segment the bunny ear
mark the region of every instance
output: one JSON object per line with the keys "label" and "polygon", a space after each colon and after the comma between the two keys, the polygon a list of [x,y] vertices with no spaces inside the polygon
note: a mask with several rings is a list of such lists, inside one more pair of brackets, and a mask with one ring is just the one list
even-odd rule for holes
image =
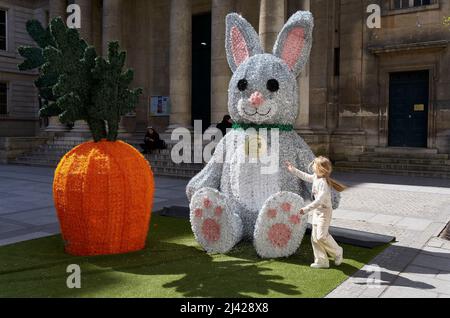
{"label": "bunny ear", "polygon": [[312,14],[308,11],[298,11],[289,19],[278,36],[277,40],[274,46],[273,54],[285,61],[294,74],[298,76],[305,65],[308,61],[312,44],[312,34],[314,23]]}
{"label": "bunny ear", "polygon": [[254,55],[263,53],[259,37],[253,27],[241,16],[235,13],[227,14],[226,21],[226,47],[227,59],[232,72],[236,72],[237,67],[249,58]]}

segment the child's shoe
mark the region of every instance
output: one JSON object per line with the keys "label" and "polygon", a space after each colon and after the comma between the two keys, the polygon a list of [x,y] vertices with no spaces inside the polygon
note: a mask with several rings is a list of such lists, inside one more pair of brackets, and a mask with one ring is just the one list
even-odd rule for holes
{"label": "child's shoe", "polygon": [[310,266],[311,268],[320,269],[325,269],[329,268],[329,265],[328,264],[318,263],[314,262],[316,263],[312,263]]}
{"label": "child's shoe", "polygon": [[340,247],[340,251],[336,256],[334,262],[336,266],[338,266],[342,263],[343,259],[343,249],[344,248]]}

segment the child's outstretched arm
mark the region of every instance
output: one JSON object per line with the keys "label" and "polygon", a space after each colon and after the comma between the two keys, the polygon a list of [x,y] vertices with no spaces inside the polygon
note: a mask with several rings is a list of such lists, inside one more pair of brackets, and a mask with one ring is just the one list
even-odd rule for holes
{"label": "child's outstretched arm", "polygon": [[313,175],[309,174],[308,174],[297,169],[288,161],[285,162],[285,163],[288,170],[290,172],[298,177],[304,181],[311,183],[312,183],[314,179]]}

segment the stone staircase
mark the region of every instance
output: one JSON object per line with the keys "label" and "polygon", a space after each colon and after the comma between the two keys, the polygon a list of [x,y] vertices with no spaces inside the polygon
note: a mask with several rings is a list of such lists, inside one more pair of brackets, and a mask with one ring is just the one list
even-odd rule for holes
{"label": "stone staircase", "polygon": [[358,156],[353,156],[349,157],[348,161],[337,161],[335,164],[335,171],[352,172],[397,175],[443,178],[450,178],[450,162],[448,154],[438,154],[437,149],[415,148],[377,148]]}
{"label": "stone staircase", "polygon": [[[31,151],[21,155],[9,162],[15,164],[37,166],[45,166],[56,167],[62,157],[75,146],[87,140],[87,138],[66,136],[60,137],[56,136],[45,143],[35,148]],[[176,164],[171,160],[170,154],[173,144],[167,142],[168,148],[163,150],[156,150],[149,154],[144,155],[151,165],[154,175],[161,176],[169,176],[181,178],[191,178],[201,170],[204,165],[195,163],[189,164],[184,163]],[[132,136],[124,140],[140,151],[142,150],[139,145],[144,138],[140,136]]]}

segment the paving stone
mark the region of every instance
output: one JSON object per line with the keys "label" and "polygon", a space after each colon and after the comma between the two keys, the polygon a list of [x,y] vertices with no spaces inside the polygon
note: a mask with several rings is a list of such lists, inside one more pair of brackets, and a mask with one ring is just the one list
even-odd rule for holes
{"label": "paving stone", "polygon": [[444,240],[440,238],[436,237],[433,237],[427,242],[427,246],[438,248],[442,247],[444,244]]}
{"label": "paving stone", "polygon": [[445,241],[443,245],[442,246],[443,249],[450,250],[450,241]]}
{"label": "paving stone", "polygon": [[353,220],[366,221],[372,218],[377,214],[373,213],[363,212],[358,211],[346,210],[342,209],[338,209],[333,212],[333,217],[336,218],[342,219]]}
{"label": "paving stone", "polygon": [[431,220],[408,217],[405,217],[396,223],[396,226],[403,227],[405,227],[411,230],[420,231],[422,231],[426,229],[432,222]]}
{"label": "paving stone", "polygon": [[5,219],[13,220],[32,225],[43,225],[57,222],[57,217],[55,209],[53,207],[47,208],[41,209],[36,209],[31,211],[14,213],[15,214],[10,214],[2,216]]}
{"label": "paving stone", "polygon": [[450,271],[441,271],[435,275],[436,279],[438,279],[450,282]]}
{"label": "paving stone", "polygon": [[[448,281],[437,279],[438,278],[428,277],[420,274],[408,273],[401,273],[398,279],[406,279],[404,280],[409,283],[404,284],[418,289],[429,289],[432,291],[437,293],[450,294],[450,285]],[[395,281],[393,285],[401,285],[396,282]]]}
{"label": "paving stone", "polygon": [[49,236],[49,233],[43,232],[31,232],[26,234],[25,234],[8,238],[6,239],[1,239],[0,242],[0,246],[8,245],[11,244],[23,241]]}
{"label": "paving stone", "polygon": [[383,298],[437,298],[438,294],[435,292],[420,289],[401,286],[392,286],[388,288],[387,288],[385,292],[380,296]]}
{"label": "paving stone", "polygon": [[20,195],[12,193],[6,192],[0,192],[0,200],[3,200],[1,201],[0,202],[1,202],[6,199],[17,197],[20,197]]}
{"label": "paving stone", "polygon": [[6,233],[21,229],[24,227],[8,222],[4,222],[0,221],[0,233]]}
{"label": "paving stone", "polygon": [[399,216],[398,216],[382,214],[378,214],[376,215],[368,220],[368,221],[372,223],[376,223],[386,225],[393,225],[395,224],[403,218]]}
{"label": "paving stone", "polygon": [[414,265],[410,265],[402,272],[407,274],[409,273],[418,275],[425,278],[434,278],[440,271],[436,269],[432,268],[419,266]]}
{"label": "paving stone", "polygon": [[448,259],[448,258],[434,256],[426,254],[421,254],[416,257],[412,263],[412,265],[423,266],[423,267],[434,268],[443,271],[450,271],[450,263]]}
{"label": "paving stone", "polygon": [[422,249],[422,253],[425,254],[448,259],[449,263],[450,261],[450,251],[444,249],[427,246]]}
{"label": "paving stone", "polygon": [[180,190],[175,191],[171,188],[166,188],[168,189],[156,189],[155,194],[155,196],[162,197],[182,198],[186,197],[185,191],[178,191]]}

